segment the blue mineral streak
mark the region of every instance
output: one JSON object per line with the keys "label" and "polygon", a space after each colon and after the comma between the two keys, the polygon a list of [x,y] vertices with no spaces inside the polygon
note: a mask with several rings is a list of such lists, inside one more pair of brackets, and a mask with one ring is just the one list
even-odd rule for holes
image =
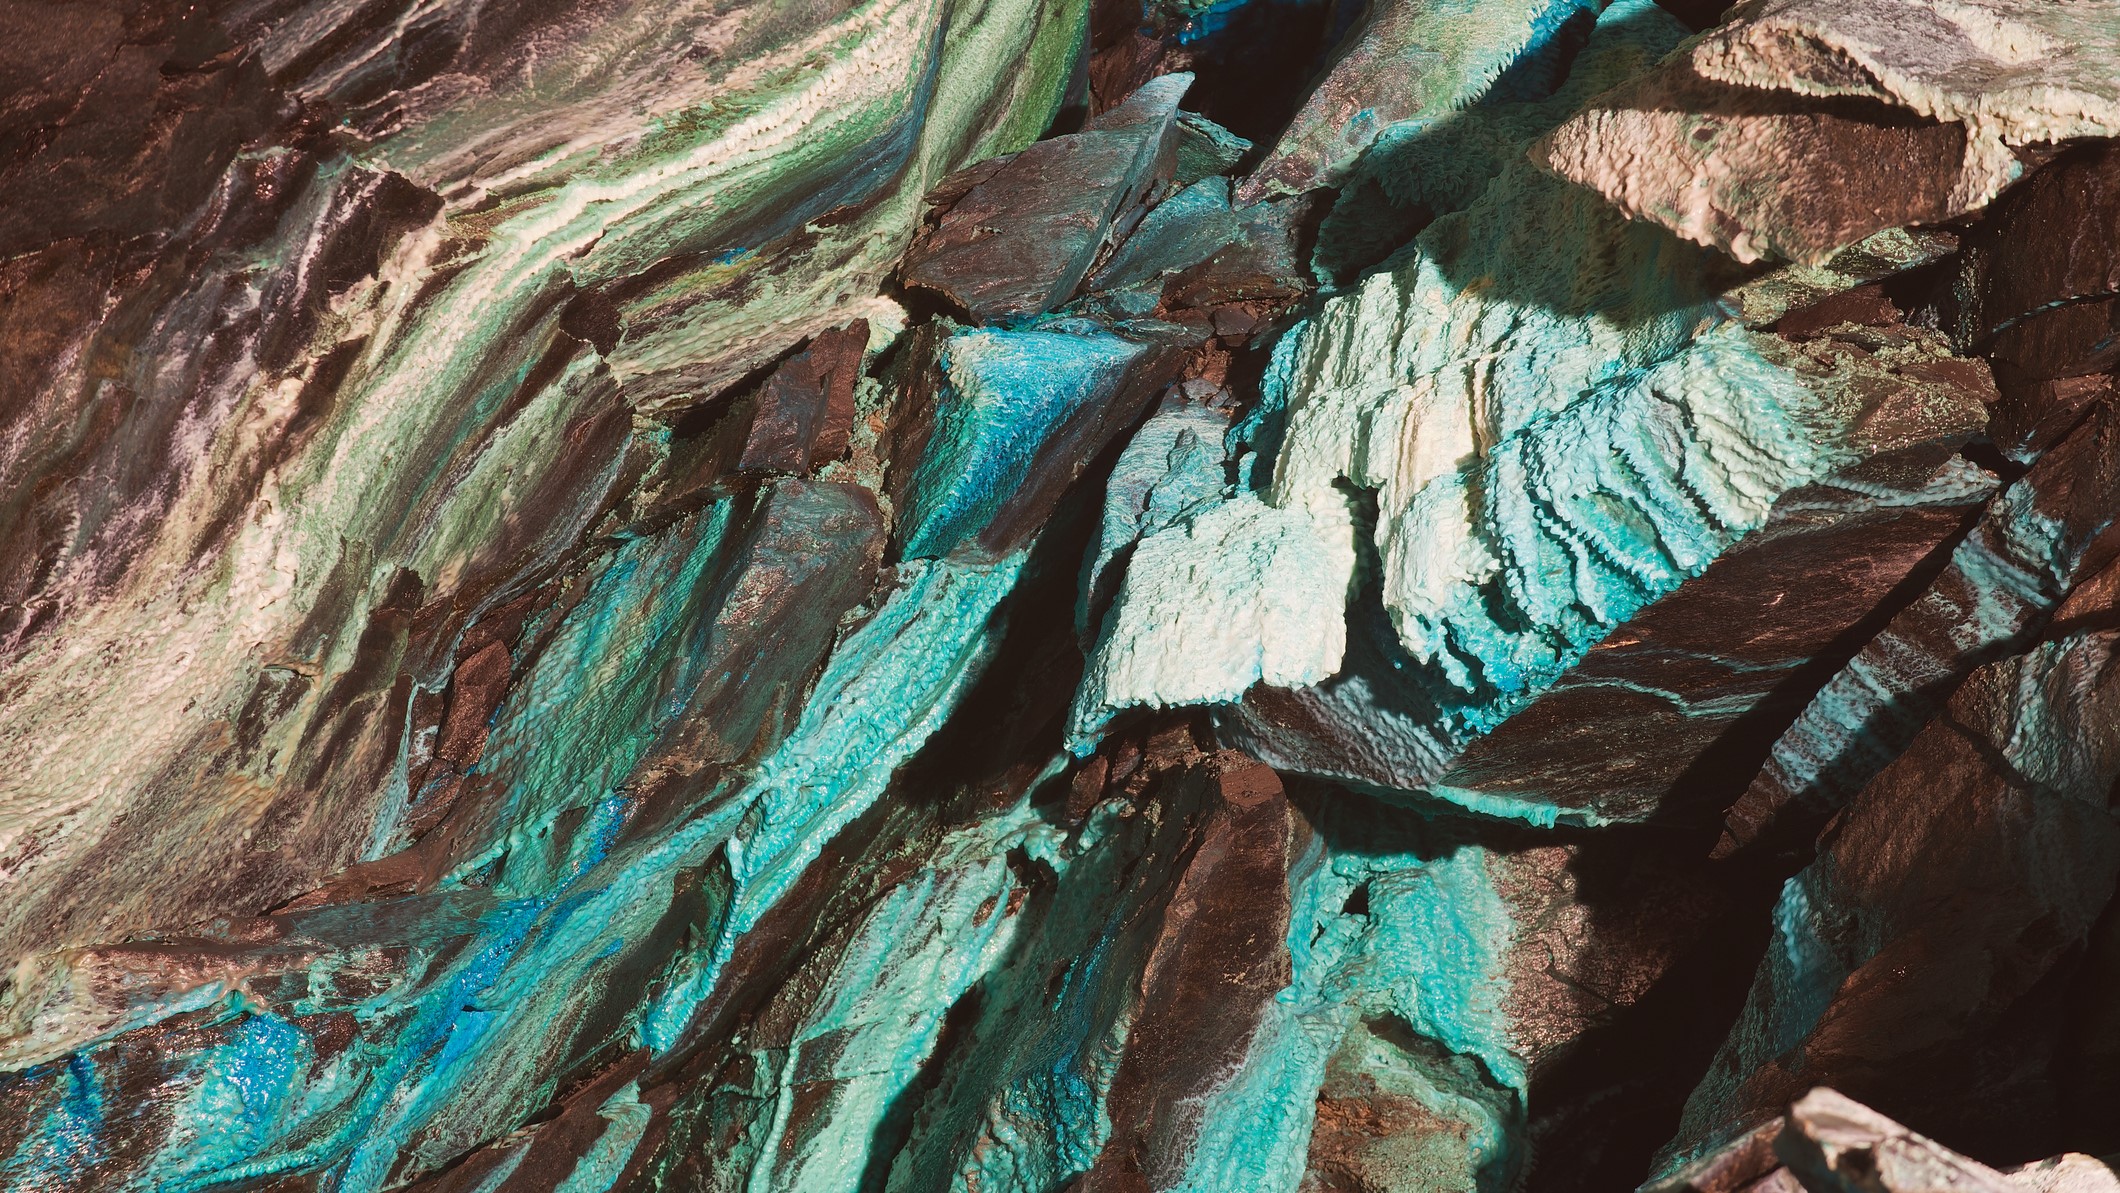
{"label": "blue mineral streak", "polygon": [[766,762],[710,834],[692,827],[679,835],[696,857],[709,838],[724,847],[736,889],[722,933],[705,956],[647,1008],[641,1035],[658,1052],[675,1045],[693,1010],[711,989],[737,942],[790,886],[829,838],[881,795],[893,772],[939,727],[987,660],[995,608],[1013,587],[1026,555],[1020,551],[995,564],[915,563],[909,582],[836,651],[792,735]]}
{"label": "blue mineral streak", "polygon": [[[79,1054],[50,1066],[60,1070],[50,1102],[40,1110],[41,1120],[2,1169],[10,1180],[26,1188],[60,1187],[69,1175],[104,1158],[102,1136],[108,1121],[102,1078],[93,1054]],[[0,1075],[0,1095],[38,1073]]]}
{"label": "blue mineral streak", "polygon": [[[178,1108],[162,1164],[144,1188],[178,1191],[316,1165],[338,1154],[328,1187],[343,1191],[384,1189],[404,1154],[470,1100],[515,1098],[512,1059],[577,1031],[580,992],[593,989],[672,904],[674,877],[724,849],[735,883],[722,930],[698,956],[680,956],[661,994],[637,1014],[638,1042],[657,1051],[671,1047],[719,974],[736,939],[764,914],[834,832],[876,800],[895,769],[935,732],[984,665],[996,633],[995,612],[1022,568],[1023,551],[997,561],[916,561],[876,613],[837,646],[797,725],[754,774],[697,817],[657,837],[615,845],[627,805],[613,786],[674,708],[663,682],[695,661],[700,581],[726,546],[727,510],[711,508],[691,534],[625,544],[606,565],[539,665],[495,719],[504,730],[482,767],[525,776],[511,806],[522,827],[510,840],[535,856],[551,839],[539,830],[568,806],[589,813],[562,853],[519,867],[511,858],[468,937],[419,952],[415,981],[347,1006],[360,1021],[389,1023],[388,1048],[361,1042],[322,1065],[302,1028],[232,1003],[229,1036],[196,1056],[184,1081],[163,1086]],[[0,1170],[15,1188],[39,1172],[78,1171],[103,1115],[92,1053],[71,1062],[61,1100]],[[599,1171],[615,1177],[644,1111],[610,1105],[609,1159],[567,1178],[588,1189]]]}
{"label": "blue mineral streak", "polygon": [[946,385],[928,447],[914,475],[902,518],[904,555],[913,559],[944,556],[987,524],[1019,486],[1049,440],[1071,416],[1108,393],[1130,363],[1144,351],[1142,345],[1105,333],[1076,334],[1046,330],[978,330],[957,333],[944,342],[941,364]]}

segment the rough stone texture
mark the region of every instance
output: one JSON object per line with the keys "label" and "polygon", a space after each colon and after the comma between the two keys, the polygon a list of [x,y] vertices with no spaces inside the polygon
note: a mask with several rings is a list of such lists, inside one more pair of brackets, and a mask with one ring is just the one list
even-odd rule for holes
{"label": "rough stone texture", "polygon": [[[1600,529],[1555,556],[1633,551],[1659,562],[1685,550],[1684,525],[1654,488],[1657,464],[1647,446],[1613,445],[1628,469],[1586,476],[1538,438],[1499,445],[1491,472],[1475,472],[1493,505],[1474,532],[1504,540],[1495,555],[1525,576],[1504,589],[1545,636],[1523,635],[1525,646],[1488,646],[1472,598],[1450,610],[1470,624],[1446,624],[1448,653],[1483,665],[1453,690],[1416,670],[1415,629],[1399,619],[1397,642],[1379,618],[1357,611],[1357,633],[1337,672],[1320,684],[1270,683],[1232,716],[1235,740],[1278,765],[1389,789],[1426,790],[1467,806],[1541,821],[1639,819],[1658,814],[1663,797],[1694,766],[1744,765],[1703,756],[1740,720],[1772,739],[1759,725],[1788,721],[1833,667],[1854,645],[1842,640],[1985,499],[1989,482],[1975,469],[1936,474],[1946,455],[1980,427],[1990,386],[1980,365],[1948,357],[1938,337],[1895,326],[1873,330],[1854,327],[1797,346],[1761,337],[1749,347],[1825,398],[1867,457],[1838,483],[1843,514],[1821,514],[1819,490],[1795,487],[1757,519],[1760,546],[1672,585],[1677,591],[1635,613],[1615,639],[1585,630],[1587,654],[1554,647],[1534,589],[1537,549],[1597,524],[1587,511],[1592,500],[1639,503],[1662,546],[1621,548]],[[1851,582],[1820,592],[1811,612],[1762,600],[1762,592],[1811,585],[1824,567],[1844,569]],[[1391,612],[1393,552],[1408,533],[1377,513],[1384,607]],[[1586,607],[1628,602],[1623,585],[1639,584],[1654,562],[1600,592],[1574,573]],[[1757,610],[1757,632],[1735,640],[1722,600]],[[1703,501],[1697,480],[1714,465],[1673,467],[1675,488]],[[1525,534],[1511,539],[1515,486],[1531,489]],[[1650,375],[1658,393],[1686,393],[1683,369]],[[1563,419],[1546,442],[1589,441],[1579,420]],[[1694,649],[1659,644],[1696,623]],[[1864,533],[1893,542],[1895,563],[1878,556]],[[1418,560],[1399,565],[1422,580],[1435,565]],[[1687,442],[1681,430],[1658,441],[1663,451]],[[1657,754],[1653,762],[1629,753],[1630,740]],[[1843,531],[1806,537],[1820,520]],[[1450,496],[1425,498],[1455,515]],[[1114,641],[1126,634],[1124,595]]]}
{"label": "rough stone texture", "polygon": [[1644,1187],[1644,1193],[1899,1193],[1946,1189],[1982,1193],[2101,1193],[2120,1188],[2120,1179],[2109,1166],[2088,1155],[2070,1153],[2003,1171],[1952,1151],[1830,1088],[1819,1087],[1792,1104],[1786,1114],[1738,1142],[1672,1176]]}
{"label": "rough stone texture", "polygon": [[2027,457],[2052,446],[2080,416],[2087,405],[2112,390],[2114,370],[2120,366],[2120,339],[2113,322],[2120,305],[2120,260],[2112,246],[2120,225],[2120,154],[2108,147],[2089,147],[2066,154],[2005,197],[1965,251],[1961,284],[1969,296],[1961,314],[1960,339],[1984,346],[1993,361],[2002,399],[1997,408],[1995,439],[2006,450]]}
{"label": "rough stone texture", "polygon": [[1016,321],[1056,308],[1074,293],[1103,250],[1140,216],[1140,208],[1169,184],[1174,171],[1177,104],[1192,80],[1180,73],[1151,80],[1125,102],[1096,117],[1082,132],[1039,142],[985,176],[949,206],[908,255],[902,275],[907,286],[936,290],[980,323]]}
{"label": "rough stone texture", "polygon": [[1963,125],[1928,122],[1876,104],[1801,102],[1774,91],[1703,80],[1686,57],[1676,56],[1655,74],[1605,94],[1534,148],[1537,158],[1564,178],[1600,191],[1631,216],[1653,220],[1689,240],[1719,248],[1744,262],[1772,259],[1814,264],[1883,228],[1934,223],[1964,214],[1972,200],[1958,193],[1968,140]]}
{"label": "rough stone texture", "polygon": [[1550,0],[1514,0],[1470,6],[1435,0],[1382,0],[1367,7],[1331,67],[1267,157],[1239,188],[1240,199],[1247,203],[1276,194],[1295,194],[1341,184],[1360,155],[1394,126],[1430,125],[1478,98],[1509,70],[1535,75],[1542,60],[1569,53],[1568,39],[1595,16],[1596,6]]}
{"label": "rough stone texture", "polygon": [[[1829,1083],[1978,1151],[1997,1150],[2004,1140],[2037,1140],[2060,1111],[2051,1058],[2061,1045],[2060,989],[2120,878],[2120,836],[2107,805],[2120,769],[2120,742],[2110,730],[2120,692],[2113,682],[2112,584],[2102,573],[2076,587],[2040,644],[1974,671],[1903,753],[1864,787],[1821,837],[1818,859],[1788,882],[1776,910],[1776,937],[1723,1054],[1690,1102],[1676,1147],[1684,1154],[1733,1125],[1749,1127],[1814,1084]],[[1970,1103],[1956,1091],[1978,1088],[1993,1097]]]}
{"label": "rough stone texture", "polygon": [[2095,4],[2051,4],[2005,0],[1934,4],[1921,0],[1749,0],[1687,51],[1673,56],[1654,75],[1606,94],[1554,132],[1534,153],[1562,175],[1603,192],[1627,212],[1748,261],[1774,256],[1812,264],[1882,228],[1947,219],[1986,205],[2022,172],[2016,149],[2120,133],[2120,89],[2106,65],[2119,49],[2109,17]]}
{"label": "rough stone texture", "polygon": [[[0,8],[0,1190],[324,1193],[1049,1193],[1053,1191],[1605,1193],[1642,1184],[1729,1191],[2113,1188],[2095,1153],[2120,1152],[2120,709],[2120,475],[2109,0],[1847,3],[1075,0],[264,0],[174,8],[152,0]],[[1812,1088],[1831,1081],[1908,1126]]]}
{"label": "rough stone texture", "polygon": [[821,335],[802,353],[775,369],[759,391],[737,468],[800,473],[840,458],[848,449],[854,415],[854,386],[860,374],[869,335],[867,321],[859,319],[846,328]]}
{"label": "rough stone texture", "polygon": [[2113,408],[2098,404],[2066,438],[1999,496],[1953,553],[1950,565],[1832,678],[1772,748],[1764,766],[1726,814],[1725,851],[1807,838],[1831,812],[1894,758],[1967,672],[2026,645],[2068,589],[2112,559],[2120,544],[2112,529],[2120,487],[2114,452],[2116,429]]}
{"label": "rough stone texture", "polygon": [[1785,494],[1764,527],[1697,577],[1598,644],[1533,704],[1461,753],[1438,782],[1449,787],[1519,799],[1541,799],[1615,819],[1657,814],[1697,817],[1717,811],[1760,761],[1779,728],[1793,721],[1817,685],[1841,665],[1906,585],[1919,583],[1994,490],[1991,477],[1963,465],[1923,478],[1918,467],[1895,495],[1888,466]]}

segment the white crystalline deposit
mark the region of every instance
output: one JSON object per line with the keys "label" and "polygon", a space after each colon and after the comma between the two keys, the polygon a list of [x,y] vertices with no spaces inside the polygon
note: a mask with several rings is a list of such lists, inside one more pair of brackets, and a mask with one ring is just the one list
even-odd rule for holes
{"label": "white crystalline deposit", "polygon": [[[1283,342],[1268,382],[1269,399],[1284,406],[1287,425],[1271,487],[1140,542],[1076,710],[1076,730],[1083,740],[1121,707],[1233,701],[1256,682],[1292,687],[1319,682],[1338,669],[1344,647],[1344,610],[1355,580],[1352,512],[1346,486],[1378,492],[1380,548],[1413,567],[1476,531],[1465,508],[1420,527],[1405,517],[1424,486],[1471,466],[1487,448],[1544,412],[1562,408],[1599,382],[1666,357],[1708,320],[1706,305],[1675,300],[1670,278],[1691,275],[1694,252],[1655,230],[1628,224],[1598,198],[1520,163],[1467,210],[1438,220],[1393,269],[1330,301]],[[1397,534],[1423,539],[1421,553],[1393,547]]]}
{"label": "white crystalline deposit", "polygon": [[1281,508],[1248,494],[1218,505],[1185,524],[1141,540],[1110,620],[1111,628],[1091,661],[1075,714],[1075,741],[1086,751],[1112,713],[1128,707],[1221,703],[1235,700],[1256,683],[1295,687],[1321,682],[1339,669],[1347,641],[1343,611],[1355,563],[1354,523],[1346,496],[1335,494]]}
{"label": "white crystalline deposit", "polygon": [[1654,368],[1607,385],[1503,441],[1475,467],[1435,479],[1379,524],[1384,602],[1409,653],[1439,668],[1453,686],[1477,698],[1462,708],[1469,729],[1488,729],[1639,609],[1701,571],[1737,538],[1762,524],[1775,498],[1848,457],[1820,435],[1814,395],[1754,349],[1750,334],[1726,325]]}
{"label": "white crystalline deposit", "polygon": [[[1347,603],[1359,580],[1352,534],[1372,532],[1383,604],[1438,710],[1430,732],[1442,757],[1519,709],[1615,626],[1702,569],[1764,519],[1777,496],[1853,459],[1844,403],[1720,313],[1701,252],[1520,160],[1467,209],[1437,219],[1391,267],[1330,301],[1282,343],[1266,389],[1287,420],[1270,486],[1139,543],[1076,714],[1079,742],[1122,707],[1232,702],[1254,682],[1294,688],[1329,677],[1342,650]],[[1600,36],[1640,36],[1607,26],[1653,17],[1624,4],[1609,11]],[[1354,516],[1353,490],[1375,494],[1375,525]]]}

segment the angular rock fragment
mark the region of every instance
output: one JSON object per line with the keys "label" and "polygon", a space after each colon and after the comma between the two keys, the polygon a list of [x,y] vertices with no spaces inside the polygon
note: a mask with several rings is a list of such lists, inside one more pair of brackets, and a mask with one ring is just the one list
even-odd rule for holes
{"label": "angular rock fragment", "polygon": [[1995,490],[1991,476],[1961,464],[1926,475],[1918,466],[1902,479],[1883,469],[1853,471],[1783,495],[1764,526],[1696,577],[1600,642],[1530,706],[1466,748],[1434,782],[1456,799],[1537,800],[1615,820],[1666,814],[1702,816],[1734,796],[1780,727],[1795,720],[1811,691],[1851,654],[1864,626],[1932,557],[1940,555]]}
{"label": "angular rock fragment", "polygon": [[2120,224],[2120,150],[2105,145],[2084,147],[2046,165],[2000,203],[1967,244],[1965,271],[1970,300],[1965,307],[1965,339],[1982,342],[2028,316],[2051,308],[2120,294],[2120,250],[2110,240],[2110,231]]}
{"label": "angular rock fragment", "polygon": [[[1716,325],[1712,269],[1521,165],[1499,176],[1476,204],[1435,222],[1403,265],[1332,301],[1280,348],[1268,394],[1286,403],[1279,455],[1264,499],[1248,494],[1138,547],[1076,711],[1077,738],[1127,706],[1203,701],[1232,704],[1263,679],[1266,690],[1229,717],[1238,741],[1276,764],[1397,792],[1430,792],[1483,811],[1547,822],[1652,816],[1659,801],[1648,789],[1606,792],[1585,772],[1579,798],[1535,792],[1534,765],[1512,774],[1507,752],[1458,780],[1447,775],[1459,751],[1532,705],[1610,631],[1699,575],[1722,552],[1771,520],[1774,500],[1847,469],[1863,495],[1862,469],[1905,451],[1903,484],[1918,492],[1949,452],[1980,428],[1990,390],[1981,364],[1953,358],[1940,335],[1896,325],[1795,344]],[[1305,565],[1269,595],[1237,572],[1242,604],[1306,626],[1301,634],[1222,611],[1201,614],[1179,606],[1207,557],[1267,544]],[[1896,566],[1909,569],[1954,530],[1980,486],[1963,473],[1912,504],[1937,507]],[[1849,602],[1774,666],[1794,668],[1865,615],[1905,572],[1888,568],[1840,596]],[[1759,671],[1662,764],[1663,788],[1775,685]],[[1494,246],[1520,238],[1581,248],[1580,276],[1516,276]],[[1641,32],[1608,19],[1582,53],[1584,62],[1625,61]],[[1343,611],[1372,583],[1388,622]],[[1376,490],[1374,515],[1347,506],[1346,486]],[[1344,519],[1376,554],[1339,547]],[[1670,697],[1686,706],[1686,683],[1715,684],[1698,671]],[[1526,726],[1522,741],[1548,741],[1551,733]],[[1511,283],[1469,285],[1490,270]],[[1567,320],[1551,312],[1574,305],[1589,313]]]}
{"label": "angular rock fragment", "polygon": [[1074,293],[1108,243],[1120,235],[1173,176],[1177,104],[1192,80],[1187,73],[1156,78],[1076,133],[1037,143],[980,180],[950,206],[908,255],[901,276],[908,286],[938,291],[980,323],[1011,323],[1056,308]]}
{"label": "angular rock fragment", "polygon": [[[1346,656],[1351,668],[1307,692],[1257,693],[1231,716],[1236,738],[1278,764],[1389,789],[1428,790],[1469,806],[1532,818],[1634,819],[1655,814],[1680,777],[1742,717],[1793,717],[1803,698],[1784,683],[1864,617],[1984,500],[1992,482],[1964,466],[1938,473],[1942,457],[1982,424],[1985,378],[1977,362],[1955,361],[1940,353],[1933,338],[1900,330],[1817,343],[1807,349],[1761,343],[1759,350],[1834,394],[1866,456],[1839,481],[1790,491],[1762,519],[1756,554],[1743,550],[1687,580],[1661,602],[1628,614],[1630,627],[1544,677],[1517,680],[1519,696],[1483,697],[1490,712],[1419,673],[1381,622],[1372,646]],[[1554,463],[1505,441],[1495,460],[1523,470],[1495,473],[1496,523],[1506,526],[1512,488],[1544,484]],[[1850,583],[1819,592],[1808,636],[1779,637],[1794,611],[1764,594],[1812,585],[1820,566],[1848,568]],[[1729,649],[1731,619],[1750,617],[1756,628],[1747,647],[1767,653],[1728,665],[1708,663],[1702,653]],[[1517,662],[1488,645],[1451,638],[1451,653],[1483,668],[1486,684]],[[1689,622],[1698,626],[1695,649],[1660,646],[1661,636]],[[1533,614],[1538,625],[1566,624],[1566,615]],[[1876,558],[1869,543],[1891,543],[1893,554]],[[1775,581],[1752,569],[1789,568]],[[1799,554],[1795,542],[1807,542],[1824,555]],[[1878,483],[1900,487],[1902,496],[1883,496]],[[1527,638],[1527,652],[1556,649]],[[1640,748],[1620,747],[1637,732]],[[1655,475],[1636,464],[1632,478]],[[1500,729],[1473,719],[1492,715]]]}
{"label": "angular rock fragment", "polygon": [[1158,280],[1162,275],[1195,266],[1239,239],[1245,229],[1230,206],[1228,180],[1211,176],[1194,183],[1156,206],[1128,238],[1114,251],[1087,284],[1094,290],[1124,289]]}
{"label": "angular rock fragment", "polygon": [[2022,457],[2051,447],[2081,415],[2087,404],[2109,392],[2120,360],[2120,332],[2113,323],[2120,308],[2120,258],[2111,247],[2120,231],[2120,153],[2107,146],[2073,151],[2043,167],[1999,203],[1966,245],[1961,284],[1968,297],[1961,313],[1960,338],[1982,348],[1993,363],[2002,395],[1994,438],[2004,450]]}
{"label": "angular rock fragment", "polygon": [[1568,44],[1596,16],[1597,6],[1564,0],[1510,0],[1467,8],[1434,0],[1379,0],[1364,11],[1359,26],[1350,32],[1329,72],[1312,92],[1281,139],[1239,189],[1239,200],[1248,204],[1273,195],[1291,195],[1339,184],[1362,153],[1393,125],[1437,123],[1480,96],[1511,68],[1541,57],[1567,57],[1575,47]]}
{"label": "angular rock fragment", "polygon": [[819,336],[809,348],[774,371],[757,395],[751,423],[737,468],[799,473],[842,456],[847,450],[854,416],[853,388],[859,376],[869,333],[866,321],[858,319],[848,327]]}
{"label": "angular rock fragment", "polygon": [[1784,260],[1813,265],[1881,229],[1939,222],[1963,214],[1989,194],[1960,195],[1960,180],[1968,150],[1965,127],[1922,120],[1889,108],[1796,101],[1776,91],[1726,85],[1701,78],[1689,60],[1679,55],[1653,75],[1600,97],[1532,150],[1539,160],[1568,180],[1597,189],[1630,216],[1653,220],[1687,239],[1724,250],[1740,261]]}
{"label": "angular rock fragment", "polygon": [[[1843,296],[1855,293],[1878,296],[1862,300],[1873,311],[1878,297],[1889,303],[1893,298],[1884,292],[1889,278],[1893,283],[1924,274],[1923,266],[1939,266],[1960,249],[1960,237],[1946,231],[1931,229],[1887,229],[1841,250],[1820,266],[1786,265],[1726,291],[1722,300],[1747,327],[1776,329],[1794,337],[1827,328],[1840,321],[1826,304],[1840,305],[1854,300]],[[1807,311],[1796,326],[1780,330],[1779,321],[1797,311]]]}
{"label": "angular rock fragment", "polygon": [[1161,298],[1165,309],[1182,312],[1185,308],[1215,310],[1227,304],[1250,304],[1270,310],[1308,294],[1315,286],[1302,260],[1302,227],[1312,210],[1304,200],[1294,199],[1259,202],[1236,211],[1236,235],[1204,260],[1183,269],[1165,283]]}
{"label": "angular rock fragment", "polygon": [[1898,754],[1963,677],[1973,669],[2021,649],[2036,636],[2053,607],[2074,585],[2106,564],[2116,548],[2112,528],[2120,482],[2115,472],[2113,409],[2094,406],[2064,442],[1996,498],[1933,582],[1827,682],[1770,750],[1765,765],[1726,813],[1725,854],[1758,845],[1781,846],[1807,838],[1827,816]]}
{"label": "angular rock fragment", "polygon": [[1207,177],[1231,173],[1253,147],[1251,142],[1230,132],[1212,121],[1195,113],[1181,111],[1175,132],[1173,184],[1185,188]]}
{"label": "angular rock fragment", "polygon": [[1058,496],[1117,431],[1135,421],[1156,392],[1175,372],[1174,353],[1165,347],[1137,342],[1107,333],[1025,329],[963,331],[940,342],[937,364],[943,378],[930,431],[898,500],[897,547],[903,559],[943,557],[975,537],[989,551],[999,554],[1029,540]]}

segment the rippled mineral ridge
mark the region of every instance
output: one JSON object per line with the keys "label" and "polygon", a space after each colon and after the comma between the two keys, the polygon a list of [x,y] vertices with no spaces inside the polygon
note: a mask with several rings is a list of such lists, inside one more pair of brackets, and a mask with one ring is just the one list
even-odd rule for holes
{"label": "rippled mineral ridge", "polygon": [[0,27],[0,1190],[859,1193],[2119,1192],[2120,1035],[2120,0],[597,0],[12,0]]}

